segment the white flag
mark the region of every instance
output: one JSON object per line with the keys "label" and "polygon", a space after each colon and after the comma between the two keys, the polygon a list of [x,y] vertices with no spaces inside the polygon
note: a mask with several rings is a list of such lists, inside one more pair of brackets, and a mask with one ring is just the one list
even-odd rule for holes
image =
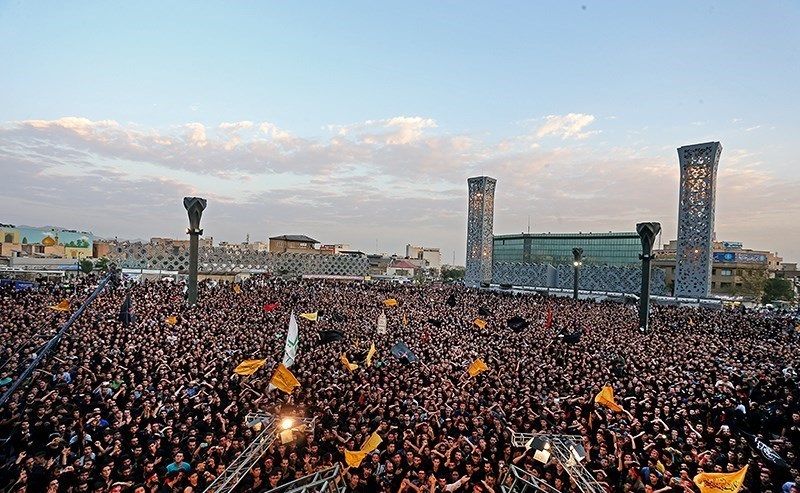
{"label": "white flag", "polygon": [[285,347],[285,354],[283,360],[284,366],[288,368],[294,363],[296,357],[299,341],[298,326],[293,310],[291,313],[289,327]]}
{"label": "white flag", "polygon": [[387,321],[385,313],[382,311],[378,318],[377,325],[377,333],[380,334],[386,334],[387,332]]}

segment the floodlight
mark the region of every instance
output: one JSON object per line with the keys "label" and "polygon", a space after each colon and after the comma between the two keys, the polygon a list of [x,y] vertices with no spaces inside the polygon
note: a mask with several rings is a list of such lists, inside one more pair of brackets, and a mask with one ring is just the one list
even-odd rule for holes
{"label": "floodlight", "polygon": [[294,427],[294,420],[290,417],[285,417],[281,422],[280,426],[282,430],[289,430]]}

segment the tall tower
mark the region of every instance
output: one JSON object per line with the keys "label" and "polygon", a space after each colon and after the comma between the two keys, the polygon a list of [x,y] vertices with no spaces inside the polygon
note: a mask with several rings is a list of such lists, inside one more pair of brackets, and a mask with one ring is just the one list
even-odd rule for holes
{"label": "tall tower", "polygon": [[485,176],[468,178],[468,215],[465,283],[467,286],[478,287],[483,282],[491,282],[492,276],[493,230],[493,216],[496,179]]}
{"label": "tall tower", "polygon": [[718,165],[722,147],[718,141],[679,147],[678,152],[681,170],[677,241],[677,256],[675,282],[675,296],[684,297],[708,297],[712,271],[712,243],[714,230],[716,182]]}

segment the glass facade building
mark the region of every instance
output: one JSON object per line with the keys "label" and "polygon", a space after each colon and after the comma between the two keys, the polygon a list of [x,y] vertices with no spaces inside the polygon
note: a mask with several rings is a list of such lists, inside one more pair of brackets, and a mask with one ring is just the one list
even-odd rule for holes
{"label": "glass facade building", "polygon": [[611,232],[607,233],[528,233],[493,236],[493,262],[548,263],[554,265],[573,263],[572,247],[583,247],[583,263],[588,264],[622,266],[640,264],[641,243],[637,232]]}

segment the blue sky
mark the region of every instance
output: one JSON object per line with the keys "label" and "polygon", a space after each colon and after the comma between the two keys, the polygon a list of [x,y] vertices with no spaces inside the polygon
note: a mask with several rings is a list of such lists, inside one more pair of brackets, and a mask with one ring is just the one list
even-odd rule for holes
{"label": "blue sky", "polygon": [[[326,242],[348,242],[357,247],[399,252],[406,242],[432,244],[463,259],[467,175],[486,174],[498,177],[496,232],[521,231],[530,213],[535,231],[632,229],[636,220],[661,220],[669,237],[674,237],[677,200],[677,146],[711,140],[722,141],[717,235],[800,259],[800,234],[795,226],[788,235],[781,228],[800,215],[795,186],[800,182],[799,160],[800,4],[793,2],[248,2],[0,2],[0,154],[0,166],[18,199],[2,213],[6,222],[56,224],[124,238],[180,233],[184,227],[179,195],[194,192],[211,198],[205,230],[224,240],[303,232]],[[127,222],[108,216],[116,197],[144,202]]]}

